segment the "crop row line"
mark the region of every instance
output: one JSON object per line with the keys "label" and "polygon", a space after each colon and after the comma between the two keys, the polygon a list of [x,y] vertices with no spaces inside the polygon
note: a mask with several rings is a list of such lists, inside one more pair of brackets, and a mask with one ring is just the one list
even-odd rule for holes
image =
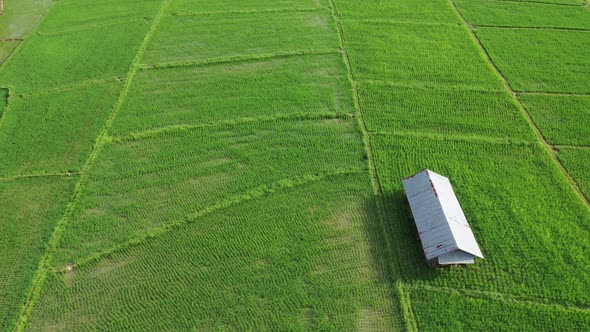
{"label": "crop row line", "polygon": [[410,291],[415,290],[425,290],[431,292],[438,292],[453,295],[468,296],[474,298],[488,300],[492,299],[504,302],[507,302],[523,304],[528,304],[551,307],[561,309],[581,311],[586,313],[590,312],[590,307],[569,303],[560,299],[532,297],[528,296],[517,296],[510,294],[500,292],[464,289],[440,286],[433,286],[425,284],[408,283],[404,283],[403,287]]}
{"label": "crop row line", "polygon": [[[579,5],[574,4],[562,3],[558,3],[542,1],[538,0],[538,1],[527,0],[526,3],[540,4],[544,5],[553,6],[575,7],[579,7],[584,5],[582,4],[583,5],[577,4]],[[521,0],[494,0],[492,1],[505,2],[511,2],[521,4],[524,2]]]}
{"label": "crop row line", "polygon": [[97,23],[93,23],[77,25],[69,28],[61,29],[52,31],[44,32],[35,32],[36,36],[44,37],[60,35],[66,34],[72,32],[87,30],[115,25],[122,24],[144,21],[148,21],[152,17],[144,17],[140,18],[134,18],[122,20],[111,20],[103,22]]}
{"label": "crop row line", "polygon": [[308,7],[306,8],[288,8],[266,9],[238,10],[216,11],[201,11],[203,12],[195,11],[173,12],[168,15],[171,16],[201,16],[233,14],[262,14],[269,13],[267,14],[278,13],[289,13],[306,12],[310,12],[325,11],[330,9],[326,7]]}
{"label": "crop row line", "polygon": [[489,53],[475,32],[470,26],[467,20],[458,8],[454,0],[449,0],[457,14],[462,19],[464,24],[467,28],[472,38],[488,62],[492,67],[496,73],[501,79],[505,88],[511,95],[516,102],[520,111],[521,111],[531,128],[534,132],[539,142],[541,142],[545,151],[558,169],[569,183],[576,194],[589,210],[590,208],[590,202],[581,190],[579,186],[563,165],[557,156],[552,146],[548,143],[539,127],[535,122],[532,117],[519,98],[516,92],[511,87],[507,79],[492,59]]}
{"label": "crop row line", "polygon": [[[386,220],[390,220],[382,184],[377,169],[376,162],[370,137],[360,104],[358,88],[358,83],[355,77],[348,52],[346,46],[346,40],[340,17],[336,5],[335,0],[329,0],[333,18],[335,22],[339,38],[343,58],[347,71],[347,76],[350,84],[355,110],[357,114],[356,118],[361,132],[364,149],[367,157],[370,179],[375,195],[379,197],[378,203],[379,207],[378,212],[381,231],[384,235],[385,247],[386,256],[390,258],[386,267],[387,274],[390,280],[394,280],[391,277],[394,268],[390,265],[393,260],[397,263],[397,269],[401,270],[400,262],[395,258],[395,254],[392,250],[389,233],[386,224]],[[416,327],[416,321],[414,316],[410,310],[403,310],[403,320],[409,331],[415,331],[412,327]],[[404,298],[401,288],[397,287],[397,295],[400,302],[403,302]],[[411,310],[411,305],[408,301],[407,305]],[[401,249],[396,244],[397,251]]]}
{"label": "crop row line", "polygon": [[137,67],[141,70],[162,69],[170,68],[191,67],[214,65],[228,63],[236,63],[269,59],[313,55],[324,55],[340,53],[340,50],[334,49],[317,49],[313,50],[301,50],[285,51],[247,55],[240,55],[234,56],[213,58],[201,60],[189,61],[182,61],[151,64],[141,64]]}
{"label": "crop row line", "polygon": [[256,122],[295,121],[322,120],[341,119],[348,119],[352,118],[351,114],[334,112],[303,112],[299,113],[293,113],[279,114],[271,116],[248,117],[217,121],[195,125],[174,125],[156,128],[143,131],[129,133],[125,135],[105,138],[105,142],[122,142],[139,140],[177,132],[188,131],[206,128],[211,128],[236,125],[258,123]]}
{"label": "crop row line", "polygon": [[363,23],[389,24],[396,25],[407,25],[430,26],[456,26],[458,22],[452,23],[446,22],[440,21],[442,22],[417,21],[411,20],[402,20],[382,18],[360,18],[352,16],[344,18],[348,21]]}
{"label": "crop row line", "polygon": [[64,215],[56,224],[52,232],[44,253],[38,265],[38,268],[30,286],[26,300],[21,309],[15,328],[16,331],[23,331],[30,315],[41,294],[50,267],[50,263],[53,253],[57,247],[62,234],[79,201],[86,176],[84,171],[90,168],[100,151],[103,144],[103,140],[107,133],[128,92],[129,88],[138,69],[137,65],[142,57],[149,42],[163,13],[170,0],[163,0],[158,14],[152,23],[142,42],[141,46],[134,58],[128,72],[127,78],[116,103],[104,127],[97,137],[93,149],[85,163],[81,169],[82,174],[75,186],[73,196],[66,208]]}
{"label": "crop row line", "polygon": [[478,135],[445,134],[438,134],[429,132],[411,131],[396,131],[392,132],[374,131],[369,131],[369,135],[384,136],[412,137],[422,139],[429,139],[443,141],[479,142],[480,143],[507,145],[520,145],[527,146],[540,144],[536,141],[528,141],[523,139],[503,138]]}
{"label": "crop row line", "polygon": [[28,178],[32,178],[51,177],[69,177],[71,176],[80,174],[80,172],[66,172],[64,173],[50,173],[28,174],[18,175],[7,177],[0,177],[0,181],[9,181]]}
{"label": "crop row line", "polygon": [[277,192],[296,188],[332,177],[352,175],[367,172],[367,169],[362,169],[350,168],[352,169],[340,170],[318,174],[310,174],[292,178],[288,178],[244,192],[244,193],[227,198],[188,215],[181,219],[177,219],[152,229],[147,232],[125,242],[91,254],[76,261],[71,265],[59,268],[53,267],[49,271],[55,273],[62,273],[72,268],[80,268],[86,266],[117,253],[159,237],[178,227],[189,223],[193,223],[203,217],[232,206],[256,199],[262,198]]}
{"label": "crop row line", "polygon": [[586,32],[590,32],[590,29],[584,28],[559,27],[547,27],[525,26],[508,26],[488,25],[482,24],[472,25],[470,24],[471,27],[476,28],[493,28],[497,29],[520,30],[558,30],[563,31]]}

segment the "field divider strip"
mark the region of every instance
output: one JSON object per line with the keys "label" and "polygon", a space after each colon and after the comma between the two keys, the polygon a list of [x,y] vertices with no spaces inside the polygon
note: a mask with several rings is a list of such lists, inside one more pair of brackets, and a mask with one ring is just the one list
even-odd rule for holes
{"label": "field divider strip", "polygon": [[112,20],[98,23],[84,24],[79,25],[68,28],[50,31],[44,32],[40,31],[35,33],[36,36],[43,37],[57,36],[73,32],[88,30],[105,27],[122,24],[137,22],[145,21],[148,19],[152,19],[152,17],[144,17],[140,18],[133,18],[121,20]]}
{"label": "field divider strip", "polygon": [[201,12],[197,11],[185,11],[173,12],[167,15],[170,16],[176,16],[180,17],[189,16],[207,16],[214,15],[237,14],[261,14],[284,13],[311,12],[319,12],[329,10],[329,7],[307,7],[305,8],[289,8],[267,9],[236,10],[220,11],[205,11]]}
{"label": "field divider strip", "polygon": [[423,131],[424,132],[416,131],[394,131],[390,132],[380,131],[370,131],[369,134],[376,136],[389,136],[410,137],[443,141],[456,141],[467,142],[482,143],[504,145],[513,145],[515,144],[528,146],[541,144],[537,140],[532,141],[523,139],[516,139],[508,137],[496,137],[480,135],[467,135],[447,134],[439,133],[441,134]]}
{"label": "field divider strip", "polygon": [[0,38],[0,42],[16,42],[14,41],[20,42],[24,41],[24,38]]}
{"label": "field divider strip", "polygon": [[120,142],[131,141],[160,136],[177,132],[196,130],[206,128],[211,128],[265,122],[286,121],[304,121],[340,119],[344,120],[352,118],[351,114],[334,112],[310,112],[306,113],[289,113],[270,116],[251,117],[247,118],[238,118],[230,120],[225,120],[195,125],[175,125],[163,127],[136,132],[132,132],[125,135],[111,137],[107,140],[110,142]]}
{"label": "field divider strip", "polygon": [[564,92],[553,92],[533,91],[529,92],[525,91],[515,91],[516,96],[521,96],[521,95],[525,96],[529,95],[550,96],[573,97],[590,97],[590,93],[586,93]]}
{"label": "field divider strip", "polygon": [[480,87],[469,85],[441,85],[418,83],[403,83],[389,80],[377,79],[357,79],[357,82],[362,85],[378,85],[394,87],[411,89],[445,91],[467,91],[472,92],[495,93],[505,93],[505,89],[500,89],[496,90]]}
{"label": "field divider strip", "polygon": [[567,149],[577,149],[586,150],[590,149],[590,145],[577,145],[559,144],[554,144],[552,146],[558,149],[562,148]]}
{"label": "field divider strip", "polygon": [[590,32],[590,28],[583,28],[561,27],[546,27],[524,26],[506,26],[492,25],[478,24],[469,25],[475,28],[492,28],[496,29],[519,30],[554,30],[563,31],[584,32]]}
{"label": "field divider strip", "polygon": [[[149,230],[146,234],[142,234],[125,242],[91,254],[74,262],[69,268],[80,268],[91,264],[116,253],[141,244],[165,234],[174,229],[183,225],[192,223],[203,217],[238,204],[268,196],[276,192],[284,191],[327,179],[327,178],[357,174],[368,172],[368,169],[358,168],[352,168],[317,174],[311,174],[280,180],[268,185],[264,185],[237,195],[227,198],[188,215],[181,219],[175,220]],[[60,273],[67,272],[66,266],[62,268],[52,268],[48,271],[55,273]]]}
{"label": "field divider strip", "polygon": [[72,176],[80,174],[80,172],[72,172],[66,173],[68,172],[64,173],[48,173],[30,174],[18,175],[7,177],[0,177],[0,181],[9,181],[28,178],[32,178],[51,177],[61,177]]}
{"label": "field divider strip", "polygon": [[[357,124],[360,131],[369,169],[369,174],[374,193],[379,198],[377,201],[379,206],[378,213],[381,230],[384,236],[384,241],[386,245],[385,251],[390,263],[386,267],[388,278],[393,282],[392,276],[396,267],[401,274],[403,270],[399,260],[395,258],[394,251],[386,224],[386,220],[391,220],[388,211],[382,184],[378,172],[377,167],[369,132],[363,116],[358,89],[358,83],[355,78],[354,73],[348,52],[346,46],[346,40],[340,17],[336,5],[335,0],[329,0],[329,2],[339,38],[343,60],[346,68],[356,113]],[[414,316],[409,314],[404,310],[402,310],[402,319],[406,326],[415,326],[416,322]],[[391,290],[394,295],[394,300],[403,301],[403,294],[393,285]],[[396,250],[400,250],[398,243],[396,241],[395,246]]]}
{"label": "field divider strip", "polygon": [[494,1],[503,2],[517,3],[519,4],[528,3],[545,5],[552,6],[573,7],[580,7],[584,5],[582,4],[577,4],[557,3],[542,1],[536,1],[528,0],[524,1],[520,0],[496,0]]}
{"label": "field divider strip", "polygon": [[542,298],[523,296],[517,296],[501,292],[463,289],[456,288],[426,285],[427,284],[415,284],[405,283],[404,285],[407,290],[425,290],[431,292],[438,292],[453,295],[468,296],[474,298],[486,300],[491,300],[489,299],[505,302],[524,304],[529,304],[556,308],[557,309],[574,310],[586,313],[590,313],[590,307],[577,305],[573,303],[569,303],[561,299],[547,298]]}
{"label": "field divider strip", "polygon": [[191,61],[182,61],[151,64],[141,64],[137,67],[141,70],[164,69],[169,68],[193,67],[222,64],[227,63],[236,63],[250,61],[262,60],[276,58],[282,58],[312,55],[327,55],[340,53],[341,51],[337,49],[319,49],[315,50],[301,50],[285,51],[269,53],[223,57]]}
{"label": "field divider strip", "polygon": [[17,95],[24,97],[35,97],[47,95],[77,89],[110,82],[115,82],[122,83],[124,77],[108,76],[110,77],[99,78],[86,80],[73,84],[54,88],[45,90],[41,90],[37,91],[20,93]]}
{"label": "field divider strip", "polygon": [[538,140],[542,145],[553,163],[569,183],[574,192],[585,206],[590,210],[590,201],[582,191],[577,183],[562,164],[552,146],[548,143],[540,129],[532,117],[519,98],[517,93],[513,90],[504,74],[501,71],[492,59],[489,53],[477,35],[472,27],[457,6],[454,0],[449,0],[456,13],[462,20],[470,35],[482,54],[502,81],[505,88],[510,94],[517,104],[519,109],[529,125],[534,132]]}
{"label": "field divider strip", "polygon": [[69,219],[73,214],[81,195],[86,173],[84,172],[90,168],[100,151],[103,144],[103,139],[107,136],[107,132],[113,122],[116,115],[125,99],[133,78],[138,70],[137,65],[142,57],[164,11],[170,0],[163,0],[158,14],[144,37],[142,44],[135,56],[130,67],[125,83],[120,93],[117,101],[104,127],[97,137],[93,149],[85,163],[81,169],[81,175],[75,186],[73,196],[66,208],[64,215],[56,224],[46,246],[45,252],[39,262],[37,270],[30,286],[28,294],[19,314],[14,331],[23,331],[30,315],[41,294],[48,273],[53,252],[57,246]]}

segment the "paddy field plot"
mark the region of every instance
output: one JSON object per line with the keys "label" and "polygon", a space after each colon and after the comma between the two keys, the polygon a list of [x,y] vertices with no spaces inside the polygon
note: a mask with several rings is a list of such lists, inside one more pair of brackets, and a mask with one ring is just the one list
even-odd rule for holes
{"label": "paddy field plot", "polygon": [[[393,133],[402,132],[413,132],[457,136],[476,136],[492,138],[519,139],[534,140],[531,130],[515,102],[510,95],[504,92],[494,92],[448,88],[448,89],[413,88],[387,84],[361,83],[359,87],[359,96],[368,131]],[[488,120],[481,121],[482,117]]]}
{"label": "paddy field plot", "polygon": [[11,96],[9,106],[3,116],[0,134],[0,153],[4,156],[0,160],[0,177],[34,174],[76,172],[83,166],[94,145],[97,136],[104,126],[115,102],[121,85],[113,79],[107,82],[82,87],[30,96]]}
{"label": "paddy field plot", "polygon": [[590,148],[588,147],[579,148],[573,147],[561,147],[559,150],[559,159],[567,170],[572,176],[586,197],[590,197]]}
{"label": "paddy field plot", "polygon": [[[416,309],[416,323],[418,329],[422,331],[458,330],[473,331],[484,329],[491,326],[496,327],[498,331],[517,331],[525,329],[536,331],[568,330],[572,331],[583,330],[590,324],[590,313],[566,307],[529,304],[500,298],[489,300],[467,295],[461,292],[450,294],[443,292],[438,292],[435,288],[417,289],[408,290],[409,296]],[[437,311],[431,309],[432,307],[441,308]]]}
{"label": "paddy field plot", "polygon": [[115,24],[122,21],[151,19],[155,16],[160,6],[161,2],[157,0],[147,0],[143,1],[133,0],[105,0],[101,1],[81,0],[59,0],[60,4],[51,9],[51,14],[44,19],[39,31],[43,33],[64,30],[78,29],[88,25],[94,25]]}
{"label": "paddy field plot", "polygon": [[436,0],[423,2],[417,5],[415,1],[409,0],[388,1],[374,0],[359,1],[351,0],[336,1],[338,12],[344,20],[353,19],[357,20],[392,21],[402,23],[433,23],[437,24],[446,23],[455,25],[461,22],[459,17],[455,14],[452,4],[447,0]]}
{"label": "paddy field plot", "polygon": [[141,45],[142,39],[149,27],[148,22],[143,20],[132,22],[65,32],[52,35],[36,35],[26,39],[19,48],[18,52],[12,56],[11,61],[4,64],[0,70],[0,85],[4,87],[10,87],[21,93],[27,93],[52,89],[80,83],[90,80],[124,76],[127,72],[135,54]]}
{"label": "paddy field plot", "polygon": [[590,146],[590,96],[566,96],[544,95],[523,95],[519,97],[547,141],[552,144],[559,145],[579,145]]}
{"label": "paddy field plot", "polygon": [[192,66],[170,67],[139,71],[119,114],[110,132],[115,135],[170,126],[195,126],[222,121],[229,121],[250,118],[289,116],[303,116],[329,114],[351,114],[354,110],[351,89],[346,77],[346,69],[339,51],[325,54],[302,55]]}
{"label": "paddy field plot", "polygon": [[[391,329],[398,313],[391,300],[392,293],[387,276],[388,262],[376,245],[382,238],[376,223],[375,207],[366,171],[355,174],[329,176],[233,204],[225,209],[208,214],[175,228],[143,244],[126,248],[105,259],[88,264],[68,273],[51,273],[37,309],[29,324],[29,330],[62,329],[103,328],[114,330],[137,329],[244,329],[267,330],[314,329],[345,330],[371,326],[378,329]],[[118,289],[106,298],[104,291]]]}
{"label": "paddy field plot", "polygon": [[27,295],[31,281],[35,275],[39,262],[45,251],[45,244],[49,239],[56,223],[62,216],[68,201],[71,197],[77,177],[56,179],[40,178],[30,178],[10,180],[0,180],[0,226],[3,235],[0,239],[0,308],[0,330],[7,331],[13,327],[18,317],[23,300]]}
{"label": "paddy field plot", "polygon": [[494,0],[457,0],[456,2],[461,12],[469,22],[477,26],[520,27],[543,28],[556,28],[590,29],[590,13],[586,7],[582,6],[553,6],[542,3],[532,2],[498,1]]}
{"label": "paddy field plot", "polygon": [[[339,49],[338,36],[333,18],[327,10],[322,11],[262,13],[238,13],[186,16],[167,16],[163,18],[146,51],[143,62],[151,64],[165,62],[189,61],[240,56],[253,56],[279,52],[300,51],[329,50]],[[265,36],[262,38],[253,38],[253,36]]]}
{"label": "paddy field plot", "polygon": [[492,69],[469,36],[468,31],[461,26],[441,24],[434,25],[426,24],[410,24],[383,22],[367,22],[351,20],[348,24],[344,24],[344,31],[347,35],[354,36],[348,42],[347,46],[353,71],[359,80],[378,80],[400,82],[409,85],[414,85],[434,87],[441,86],[477,88],[491,90],[501,90],[502,86],[499,78],[493,75]]}
{"label": "paddy field plot", "polygon": [[[590,238],[588,120],[588,7],[580,0],[500,1],[486,0],[364,1],[338,0],[147,0],[61,0],[37,12],[22,40],[8,41],[0,55],[16,50],[0,68],[0,228],[10,235],[0,237],[0,330],[46,331],[99,330],[293,330],[297,331],[586,330],[590,328]],[[435,269],[427,268],[400,179],[427,168],[449,176],[485,257],[472,266]],[[0,16],[0,33],[8,27]]]}
{"label": "paddy field plot", "polygon": [[532,29],[514,29],[478,28],[476,32],[492,59],[515,91],[532,92],[551,92],[590,93],[590,87],[587,82],[590,74],[590,31],[575,31]]}
{"label": "paddy field plot", "polygon": [[[590,249],[590,214],[539,144],[504,144],[419,138],[390,135],[380,135],[373,138],[374,150],[386,197],[393,215],[390,226],[398,236],[398,259],[408,283],[443,288],[465,289],[479,291],[498,292],[525,299],[546,299],[551,302],[584,305],[590,304],[590,298],[585,290],[590,280],[590,263],[584,253]],[[463,269],[430,269],[424,263],[415,228],[410,219],[402,186],[398,179],[412,175],[415,169],[428,168],[449,176],[479,244],[483,248],[484,260],[478,261],[477,265]],[[404,160],[404,163],[392,163],[391,160]]]}

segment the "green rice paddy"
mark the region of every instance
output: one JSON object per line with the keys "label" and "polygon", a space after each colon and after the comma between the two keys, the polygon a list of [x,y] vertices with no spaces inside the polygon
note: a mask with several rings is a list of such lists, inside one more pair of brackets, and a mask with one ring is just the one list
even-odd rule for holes
{"label": "green rice paddy", "polygon": [[[165,330],[346,331],[580,331],[590,329],[590,6],[586,0],[367,0],[118,0],[5,1],[0,28],[0,331],[161,331]],[[435,269],[427,266],[400,180],[427,168],[449,177],[485,257],[472,265]]]}

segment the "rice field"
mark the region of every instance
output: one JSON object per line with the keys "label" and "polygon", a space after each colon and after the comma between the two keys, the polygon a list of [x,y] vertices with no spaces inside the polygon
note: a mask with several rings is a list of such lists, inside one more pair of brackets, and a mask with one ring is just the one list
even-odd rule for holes
{"label": "rice field", "polygon": [[[501,1],[497,0],[354,1],[350,0],[116,0],[5,1],[5,14],[0,19],[0,185],[0,331],[142,331],[165,330],[360,331],[580,331],[590,329],[590,93],[590,4],[584,0]],[[472,265],[437,269],[427,266],[400,179],[427,168],[449,177],[485,257]]]}

